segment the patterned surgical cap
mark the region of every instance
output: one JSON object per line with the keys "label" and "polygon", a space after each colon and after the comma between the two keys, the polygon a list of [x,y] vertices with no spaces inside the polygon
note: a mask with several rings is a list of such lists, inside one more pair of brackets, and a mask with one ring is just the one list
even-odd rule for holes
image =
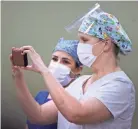
{"label": "patterned surgical cap", "polygon": [[120,48],[120,52],[125,55],[129,52],[133,51],[132,50],[132,44],[129,38],[119,22],[116,17],[111,14],[109,14],[105,12],[101,12],[96,15],[92,15],[88,17],[85,18],[80,26],[79,31],[80,32],[86,33],[86,34],[94,36],[101,39],[106,39],[104,38],[110,37],[115,44]]}
{"label": "patterned surgical cap", "polygon": [[59,51],[63,51],[70,55],[75,61],[79,67],[80,66],[82,65],[80,61],[79,60],[77,53],[77,48],[79,41],[77,40],[64,40],[64,38],[60,38],[60,39],[57,44],[53,52]]}

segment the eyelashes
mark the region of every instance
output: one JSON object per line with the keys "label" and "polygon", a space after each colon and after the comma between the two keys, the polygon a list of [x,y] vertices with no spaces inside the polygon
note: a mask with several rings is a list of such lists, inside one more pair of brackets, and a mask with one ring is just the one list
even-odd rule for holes
{"label": "eyelashes", "polygon": [[[62,62],[64,64],[71,64],[69,61],[62,59],[61,63]],[[53,57],[52,59],[54,62],[58,62],[58,58]]]}

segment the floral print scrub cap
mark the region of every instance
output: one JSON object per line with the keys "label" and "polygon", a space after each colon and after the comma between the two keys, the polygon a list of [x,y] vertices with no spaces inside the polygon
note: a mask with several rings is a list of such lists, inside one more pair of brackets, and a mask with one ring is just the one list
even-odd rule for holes
{"label": "floral print scrub cap", "polygon": [[132,44],[124,29],[122,27],[117,18],[113,15],[105,12],[101,9],[100,10],[100,6],[97,2],[95,5],[91,10],[81,17],[79,17],[70,24],[64,28],[69,32],[71,32],[76,29],[80,32],[93,36],[98,37],[96,38],[104,39],[108,37],[110,37],[115,44],[120,48],[120,52],[125,55],[132,51]]}
{"label": "floral print scrub cap", "polygon": [[87,16],[89,17],[84,18],[79,28],[79,32],[86,33],[86,34],[94,36],[101,39],[106,39],[104,38],[110,37],[115,44],[120,48],[120,52],[125,55],[132,51],[132,44],[128,36],[117,19],[116,17],[111,14],[101,11],[101,12],[94,14]]}
{"label": "floral print scrub cap", "polygon": [[77,48],[79,41],[77,40],[64,40],[64,38],[60,38],[53,52],[60,51],[66,52],[68,54],[74,59],[78,66],[81,66],[82,65],[80,61],[79,60],[77,53]]}

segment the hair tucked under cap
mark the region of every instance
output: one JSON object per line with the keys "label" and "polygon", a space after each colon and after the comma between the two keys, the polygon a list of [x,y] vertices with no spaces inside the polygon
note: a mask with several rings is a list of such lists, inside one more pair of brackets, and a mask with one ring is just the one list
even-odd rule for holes
{"label": "hair tucked under cap", "polygon": [[64,38],[60,38],[53,52],[59,51],[63,51],[70,55],[75,61],[79,67],[80,66],[82,65],[80,61],[79,60],[77,53],[77,48],[79,41],[77,40],[64,40]]}

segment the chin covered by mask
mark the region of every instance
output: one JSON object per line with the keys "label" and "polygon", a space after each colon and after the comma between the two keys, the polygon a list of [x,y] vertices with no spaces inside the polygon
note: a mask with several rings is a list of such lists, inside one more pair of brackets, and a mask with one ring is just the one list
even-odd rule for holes
{"label": "chin covered by mask", "polygon": [[89,44],[79,43],[78,45],[77,52],[80,62],[84,65],[88,67],[91,67],[98,57],[99,56],[103,53],[103,50],[100,52],[98,56],[95,56],[93,53],[93,47],[99,43],[93,44],[95,45]]}
{"label": "chin covered by mask", "polygon": [[60,83],[64,88],[66,86],[73,80],[75,79],[70,77],[71,69],[68,67],[64,65],[59,63],[51,62],[48,68],[49,68],[50,71],[53,75]]}

